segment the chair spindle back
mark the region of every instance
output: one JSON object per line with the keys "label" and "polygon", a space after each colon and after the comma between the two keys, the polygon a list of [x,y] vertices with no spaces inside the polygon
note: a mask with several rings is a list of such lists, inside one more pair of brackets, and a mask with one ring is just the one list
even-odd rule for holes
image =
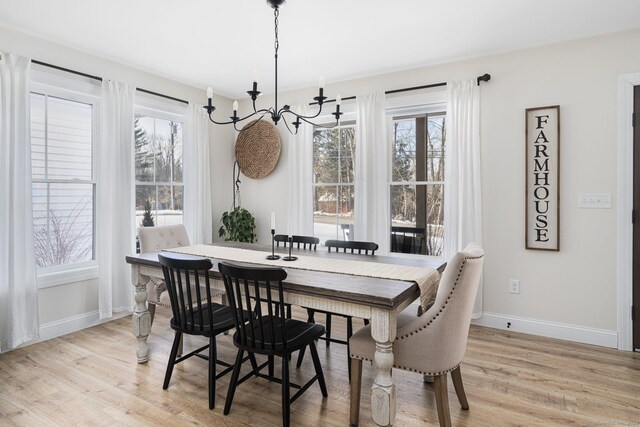
{"label": "chair spindle back", "polygon": [[[163,270],[167,290],[170,298],[174,321],[177,328],[187,331],[196,332],[204,332],[204,326],[213,324],[211,288],[208,272],[212,267],[211,259],[180,255],[171,256],[159,254],[158,258]],[[204,286],[206,297],[201,292],[202,280],[204,280]],[[205,316],[207,316],[207,322],[205,322]]]}
{"label": "chair spindle back", "polygon": [[[285,324],[285,304],[280,304],[284,299],[282,282],[288,275],[282,268],[264,268],[242,267],[226,263],[220,261],[218,268],[223,277],[229,305],[232,310],[235,325],[240,337],[240,344],[248,348],[259,348],[263,351],[268,344],[275,348],[277,335],[282,337],[282,343],[286,344],[287,340]],[[266,304],[266,314],[264,309],[262,302]],[[277,296],[277,301],[273,297],[274,292]],[[246,315],[253,312],[254,316]],[[279,328],[279,332],[275,328]]]}
{"label": "chair spindle back", "polygon": [[378,244],[373,242],[359,241],[351,241],[331,240],[327,240],[325,243],[328,249],[329,253],[333,247],[339,253],[341,248],[343,253],[347,253],[348,250],[351,254],[355,253],[362,254],[364,250],[364,255],[375,255],[375,251],[379,248]]}

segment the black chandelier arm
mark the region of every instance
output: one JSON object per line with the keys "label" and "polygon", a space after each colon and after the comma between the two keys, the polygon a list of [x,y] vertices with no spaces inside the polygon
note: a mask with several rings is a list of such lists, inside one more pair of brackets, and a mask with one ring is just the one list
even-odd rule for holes
{"label": "black chandelier arm", "polygon": [[326,125],[318,124],[312,122],[306,118],[302,116],[299,116],[294,113],[293,113],[298,119],[303,121],[315,127],[317,127],[327,129],[331,129],[338,125],[339,120],[337,118],[335,124]]}
{"label": "black chandelier arm", "polygon": [[248,125],[244,126],[242,129],[238,129],[236,125],[236,123],[234,123],[234,129],[239,132],[245,131],[253,127],[265,117],[265,115],[258,116],[260,117]]}
{"label": "black chandelier arm", "polygon": [[322,110],[322,108],[320,108],[316,114],[311,116],[307,116],[299,114],[287,108],[285,110],[284,106],[280,111],[280,114],[288,113],[293,115],[297,118],[305,120],[306,119],[310,120],[316,118],[321,114]]}
{"label": "black chandelier arm", "polygon": [[322,105],[320,105],[320,107],[316,114],[315,115],[307,116],[301,115],[294,112],[291,113],[295,114],[297,117],[301,118],[308,119],[313,119],[318,117],[322,112]]}
{"label": "black chandelier arm", "polygon": [[270,109],[262,109],[258,110],[256,106],[256,99],[252,99],[252,104],[254,112],[254,113],[259,114],[267,114],[271,113]]}
{"label": "black chandelier arm", "polygon": [[220,122],[213,120],[213,119],[210,114],[209,117],[208,115],[210,121],[215,124],[220,125],[234,124],[234,123],[238,121],[232,121],[234,120],[224,122]]}
{"label": "black chandelier arm", "polygon": [[[297,135],[298,131],[298,126],[295,127],[295,132],[292,131],[285,117],[286,116],[282,116],[282,119],[288,131],[292,134]],[[299,123],[298,124],[299,126]]]}

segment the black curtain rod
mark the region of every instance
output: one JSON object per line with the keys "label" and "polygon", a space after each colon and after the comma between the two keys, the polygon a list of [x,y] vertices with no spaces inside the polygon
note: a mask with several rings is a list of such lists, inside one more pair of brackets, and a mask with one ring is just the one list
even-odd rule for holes
{"label": "black curtain rod", "polygon": [[35,60],[32,60],[32,63],[43,66],[55,69],[84,77],[99,81],[100,81],[104,80],[100,77],[80,72],[66,68],[39,61]]}
{"label": "black curtain rod", "polygon": [[137,91],[156,96],[171,100],[182,103],[186,104],[190,104],[189,103],[188,101],[162,94],[144,89],[140,88],[136,88]]}
{"label": "black curtain rod", "polygon": [[[431,88],[438,87],[446,86],[448,84],[445,82],[440,82],[442,83],[437,83],[405,88],[391,90],[385,91],[385,95],[411,91]],[[477,85],[480,85],[480,82],[488,82],[491,78],[490,74],[486,73],[483,75],[477,77]],[[356,99],[356,96],[349,96],[347,97],[343,97],[341,101]],[[324,103],[336,102],[334,98],[330,100],[325,100]],[[317,102],[313,102],[308,105],[317,105]]]}
{"label": "black curtain rod", "polygon": [[[62,71],[81,76],[98,81],[104,80],[100,77],[84,73],[66,68],[35,60],[32,60],[32,63]],[[182,103],[186,104],[190,103],[188,101],[155,92],[140,88],[136,88],[136,90],[144,93],[160,97]]]}

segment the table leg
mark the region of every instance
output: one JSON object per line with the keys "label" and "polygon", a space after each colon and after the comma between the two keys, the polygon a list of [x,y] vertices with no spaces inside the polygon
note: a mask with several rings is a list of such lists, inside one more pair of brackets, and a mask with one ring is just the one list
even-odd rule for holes
{"label": "table leg", "polygon": [[137,355],[138,363],[144,363],[148,361],[149,349],[147,342],[151,327],[151,319],[147,304],[147,295],[146,284],[149,282],[150,278],[139,273],[139,266],[132,264],[132,283],[134,287],[135,297],[134,297],[136,305],[132,317],[132,331],[137,340]]}
{"label": "table leg", "polygon": [[379,426],[390,426],[394,423],[396,411],[396,388],[391,375],[394,361],[393,348],[393,342],[396,336],[396,314],[387,310],[379,309],[372,310],[371,329],[372,338],[376,341],[376,351],[374,355],[374,361],[376,372],[376,376],[373,384],[371,388],[371,408],[373,421]]}

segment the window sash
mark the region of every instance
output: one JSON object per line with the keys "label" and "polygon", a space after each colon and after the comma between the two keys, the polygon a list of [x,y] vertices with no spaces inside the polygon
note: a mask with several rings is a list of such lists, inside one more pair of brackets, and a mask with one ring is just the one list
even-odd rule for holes
{"label": "window sash", "polygon": [[[355,193],[355,171],[352,182],[342,181],[343,176],[342,165],[343,154],[342,153],[344,145],[343,142],[343,130],[352,128],[354,132],[353,141],[356,145],[355,130],[356,124],[352,121],[347,122],[342,122],[340,125],[330,129],[324,129],[320,127],[314,128],[314,132],[332,131],[337,133],[337,157],[335,158],[336,166],[336,177],[339,182],[334,182],[316,181],[316,173],[313,173],[312,189],[323,187],[334,187],[336,191],[335,209],[335,213],[326,215],[329,218],[335,218],[335,220],[327,224],[336,227],[335,234],[332,238],[342,240],[342,225],[352,223],[355,218],[351,219],[346,219],[340,216],[340,211],[341,193],[346,188],[351,187],[351,193]],[[312,167],[315,171],[315,156],[312,155]],[[318,234],[315,229],[315,213],[314,216],[314,234]],[[314,205],[321,201],[313,199]],[[353,160],[355,169],[355,157]],[[321,241],[321,246],[325,243]]]}
{"label": "window sash", "polygon": [[[393,169],[395,136],[391,130],[390,136],[391,138],[389,146],[390,153],[389,160],[389,175],[390,181],[387,188],[389,192],[387,197],[392,197],[394,187],[410,186],[417,190],[419,186],[424,186],[426,190],[430,187],[442,186],[443,189],[445,184],[444,180],[431,181],[427,180],[392,180],[393,174]],[[433,117],[447,117],[447,111],[427,111],[401,115],[394,115],[390,117],[392,125],[397,121],[424,118],[427,129],[429,125],[429,119]],[[390,253],[410,257],[424,257],[426,254],[410,253],[399,251]],[[396,238],[394,232],[390,229],[388,234],[391,239]],[[446,139],[443,145],[443,151],[442,155],[446,157]],[[425,160],[429,161],[429,154],[425,149]],[[430,243],[425,240],[423,245],[426,245],[425,249],[428,249]],[[429,205],[425,198],[425,211],[429,209]],[[393,206],[390,206],[389,216],[393,213]],[[393,227],[393,218],[389,222]],[[416,199],[416,214],[418,208]],[[444,223],[441,227],[447,227]],[[391,247],[394,246],[392,241]],[[418,245],[422,246],[423,242]],[[424,239],[427,239],[426,234]],[[416,249],[421,249],[421,246]]]}
{"label": "window sash", "polygon": [[[74,279],[74,273],[79,269],[97,265],[96,238],[96,192],[97,184],[96,175],[97,157],[95,153],[99,132],[99,99],[92,94],[90,88],[85,88],[87,92],[82,92],[75,88],[58,87],[52,82],[47,82],[43,74],[37,81],[32,82],[30,95],[42,96],[44,100],[43,122],[44,130],[43,138],[44,170],[44,177],[33,178],[33,168],[31,172],[33,185],[45,185],[47,196],[43,206],[46,211],[47,230],[46,234],[48,242],[51,242],[50,216],[49,212],[56,207],[52,205],[51,196],[51,187],[55,185],[60,189],[66,185],[79,185],[91,186],[90,204],[91,208],[91,257],[87,260],[66,262],[37,268],[38,277],[44,277],[55,273],[56,279],[52,282],[43,279],[43,284],[41,288],[69,283]],[[90,164],[91,178],[61,178],[57,177],[49,178],[50,156],[49,102],[51,98],[73,103],[86,105],[91,107],[90,121],[91,125],[91,142],[90,146],[91,154]],[[82,279],[84,280],[98,276],[85,274]],[[36,227],[36,219],[35,214],[32,219],[34,230]],[[29,126],[33,126],[32,118]],[[71,226],[76,226],[75,221]]]}

